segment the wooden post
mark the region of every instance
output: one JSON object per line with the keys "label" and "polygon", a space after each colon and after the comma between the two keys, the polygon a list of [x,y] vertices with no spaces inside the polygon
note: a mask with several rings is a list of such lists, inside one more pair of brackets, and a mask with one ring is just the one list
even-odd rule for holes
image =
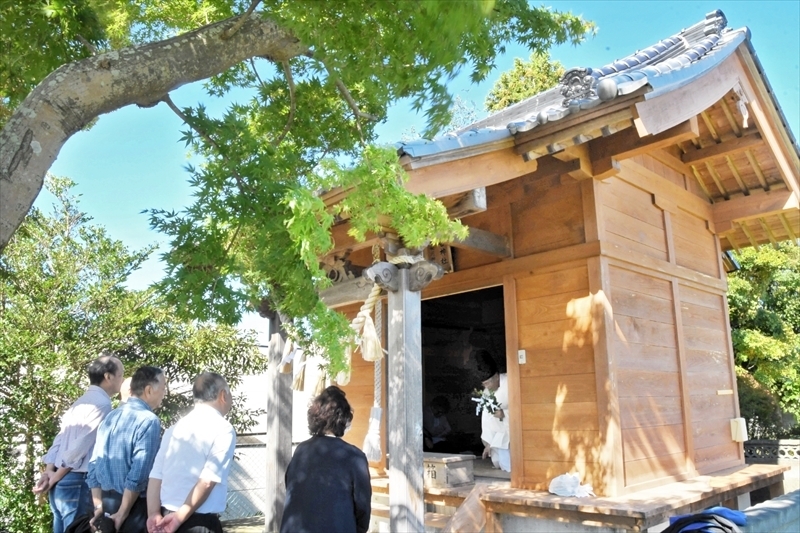
{"label": "wooden post", "polygon": [[270,533],[279,531],[285,503],[285,472],[292,455],[292,373],[281,374],[279,370],[285,341],[278,312],[270,317],[269,365],[267,375],[268,382],[267,417],[267,433],[266,456],[267,460],[266,487],[265,532]]}
{"label": "wooden post", "polygon": [[389,263],[377,263],[365,271],[366,276],[388,291],[388,375],[389,385],[387,425],[388,429],[390,530],[398,532],[424,532],[423,465],[421,323],[421,305],[420,290],[442,275],[441,266],[423,261],[398,267]]}

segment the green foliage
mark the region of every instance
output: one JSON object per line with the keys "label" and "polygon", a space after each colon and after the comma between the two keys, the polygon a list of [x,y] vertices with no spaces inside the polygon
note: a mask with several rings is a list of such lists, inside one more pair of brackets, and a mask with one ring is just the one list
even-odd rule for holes
{"label": "green foliage", "polygon": [[539,93],[547,90],[557,85],[565,70],[562,64],[558,61],[551,61],[549,51],[533,52],[527,62],[519,58],[515,58],[513,67],[502,74],[486,97],[485,106],[488,111],[493,112],[499,111]]}
{"label": "green foliage", "polygon": [[[800,297],[800,247],[790,242],[780,244],[777,249],[769,247],[743,249],[737,256],[742,269],[728,276],[730,317],[735,358],[740,374],[749,376],[758,386],[777,400],[777,405],[784,411],[800,418]],[[744,402],[740,389],[740,404]],[[761,407],[767,404],[760,402]]]}
{"label": "green foliage", "polygon": [[97,47],[102,47],[105,39],[103,28],[89,0],[0,0],[0,127],[9,117],[11,112],[43,78],[62,64],[88,56],[92,53],[83,41]]}
{"label": "green foliage", "polygon": [[740,409],[740,414],[747,422],[748,438],[753,439],[771,439],[778,438],[778,432],[781,427],[781,412],[778,402],[773,394],[744,370],[737,366],[737,385]]}
{"label": "green foliage", "polygon": [[[53,178],[47,184],[57,201],[51,214],[33,209],[0,258],[0,509],[0,530],[25,533],[51,530],[48,505],[36,505],[31,490],[39,460],[57,433],[59,416],[88,386],[85,368],[102,348],[118,351],[129,375],[142,364],[152,364],[163,368],[170,383],[189,383],[200,370],[212,369],[226,376],[233,387],[244,374],[263,372],[267,362],[256,349],[253,338],[230,327],[186,322],[175,318],[175,312],[151,291],[132,291],[124,287],[128,275],[148,257],[150,250],[132,252],[110,237],[77,208],[67,179]],[[159,414],[168,423],[190,403],[185,389],[171,389]],[[240,409],[235,420],[242,431],[252,424],[252,414]]]}

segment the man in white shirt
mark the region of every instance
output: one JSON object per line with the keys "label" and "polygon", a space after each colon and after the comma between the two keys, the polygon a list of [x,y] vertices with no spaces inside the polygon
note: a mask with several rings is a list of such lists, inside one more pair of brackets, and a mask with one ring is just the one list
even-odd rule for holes
{"label": "man in white shirt", "polygon": [[216,373],[204,372],[196,378],[193,385],[194,409],[173,426],[166,431],[151,472],[147,492],[148,519],[147,524],[147,533],[223,533],[218,515],[226,509],[227,481],[236,443],[236,435],[232,425],[223,418],[231,410],[232,396],[224,378]]}
{"label": "man in white shirt", "polygon": [[34,494],[42,494],[49,491],[49,500],[54,518],[53,529],[54,533],[63,533],[77,517],[91,510],[92,502],[86,479],[89,461],[91,457],[99,425],[112,410],[111,397],[119,392],[124,376],[124,368],[121,361],[109,353],[103,353],[100,357],[91,363],[88,368],[90,386],[82,396],[74,402],[62,417],[60,430],[52,445],[42,460],[47,466],[33,489]]}

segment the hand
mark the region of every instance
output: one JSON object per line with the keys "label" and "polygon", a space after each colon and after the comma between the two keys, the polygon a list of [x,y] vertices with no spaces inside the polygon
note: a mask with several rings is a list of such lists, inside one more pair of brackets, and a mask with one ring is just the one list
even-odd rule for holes
{"label": "hand", "polygon": [[42,472],[41,476],[35,485],[33,489],[33,493],[37,495],[47,493],[50,489],[50,473],[46,471]]}
{"label": "hand", "polygon": [[426,437],[424,439],[424,443],[425,447],[430,448],[434,447],[433,446],[433,443],[431,439]]}
{"label": "hand", "polygon": [[123,515],[119,512],[116,513],[110,516],[114,523],[115,528],[116,532],[120,530],[127,517],[127,515]]}
{"label": "hand", "polygon": [[95,508],[94,515],[90,521],[90,530],[93,532],[99,531],[99,530],[96,525],[96,521],[104,515],[103,509],[102,506],[100,508],[96,509]]}
{"label": "hand", "polygon": [[497,418],[502,421],[504,418],[504,413],[503,409],[498,409],[494,412],[493,416]]}
{"label": "hand", "polygon": [[488,446],[485,446],[482,456],[483,459],[485,459],[491,455],[491,446],[487,445]]}
{"label": "hand", "polygon": [[164,518],[159,514],[155,514],[150,516],[149,516],[146,522],[147,532],[150,533],[162,533],[161,524]]}
{"label": "hand", "polygon": [[172,513],[164,517],[161,523],[161,528],[158,533],[174,533],[180,527],[182,523],[180,519],[178,518],[177,513]]}

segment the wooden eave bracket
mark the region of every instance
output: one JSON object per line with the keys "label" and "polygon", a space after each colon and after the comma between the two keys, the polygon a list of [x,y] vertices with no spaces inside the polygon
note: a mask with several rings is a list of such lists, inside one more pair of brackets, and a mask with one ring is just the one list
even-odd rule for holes
{"label": "wooden eave bracket", "polygon": [[733,198],[729,200],[715,203],[712,207],[713,221],[718,233],[726,233],[737,228],[733,225],[749,220],[757,219],[766,216],[800,210],[800,200],[795,192],[787,188],[773,189],[768,192],[753,190],[750,195]]}
{"label": "wooden eave bracket", "polygon": [[763,145],[763,140],[756,128],[749,128],[742,132],[742,136],[733,138],[724,142],[703,148],[689,151],[681,155],[681,161],[685,164],[691,164],[696,165],[737,153]]}
{"label": "wooden eave bracket", "polygon": [[465,239],[448,243],[452,246],[458,248],[475,250],[490,255],[502,258],[507,258],[511,257],[511,249],[507,237],[487,231],[476,228],[469,228],[469,234]]}

